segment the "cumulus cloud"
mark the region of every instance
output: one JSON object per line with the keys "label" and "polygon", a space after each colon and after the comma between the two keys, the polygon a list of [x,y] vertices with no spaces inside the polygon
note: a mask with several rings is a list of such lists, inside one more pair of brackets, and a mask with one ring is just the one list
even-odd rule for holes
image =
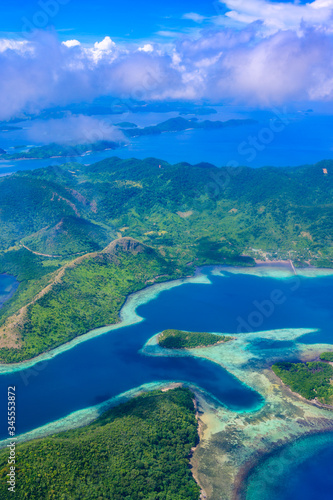
{"label": "cumulus cloud", "polygon": [[148,52],[153,52],[154,48],[153,48],[152,44],[146,43],[148,44],[145,44],[141,47],[139,47],[138,51],[146,52],[150,53]]}
{"label": "cumulus cloud", "polygon": [[70,48],[71,47],[79,46],[81,45],[79,41],[75,39],[71,39],[73,40],[69,40],[62,42],[63,44],[64,45]]}
{"label": "cumulus cloud", "polygon": [[26,131],[26,136],[27,140],[35,144],[48,144],[52,143],[69,144],[77,145],[78,144],[92,143],[100,141],[109,141],[122,142],[126,141],[124,135],[115,127],[109,124],[107,121],[81,115],[73,115],[59,119],[51,119],[44,122],[34,121]]}
{"label": "cumulus cloud", "polygon": [[304,4],[300,4],[280,2],[272,2],[265,0],[220,0],[230,10],[224,15],[242,24],[249,24],[256,21],[262,21],[270,34],[279,30],[283,30],[292,29],[297,31],[301,29],[302,25],[318,26],[322,27],[325,26],[330,29],[332,18],[333,0],[315,0],[311,3]]}
{"label": "cumulus cloud", "polygon": [[16,40],[4,38],[0,39],[0,53],[9,50],[17,52],[22,54],[33,50],[32,46],[26,41]]}
{"label": "cumulus cloud", "polygon": [[[246,13],[251,17],[245,28],[238,30],[222,28],[206,29],[195,35],[182,37],[177,40],[163,43],[146,43],[142,46],[118,46],[109,36],[89,46],[72,39],[61,44],[53,32],[41,32],[28,42],[17,43],[0,39],[0,67],[3,76],[0,80],[0,121],[25,113],[37,112],[49,106],[63,106],[77,102],[90,101],[101,96],[110,96],[121,101],[128,99],[148,100],[203,99],[215,102],[230,101],[269,106],[289,101],[333,101],[333,34],[323,22],[330,17],[321,9],[329,9],[333,0],[318,0],[306,5],[286,4],[291,8],[304,8],[308,12],[321,12],[320,17],[312,17],[308,24],[302,23],[302,31],[283,25],[283,29],[275,29],[263,36],[262,27],[264,22],[268,23],[270,11],[262,9],[261,19],[257,20],[253,8],[263,5],[270,8],[274,5],[264,0],[248,0]],[[228,0],[228,5],[242,5],[245,14],[245,2]],[[295,27],[301,21],[299,16],[291,22]],[[279,9],[281,4],[273,3]]]}

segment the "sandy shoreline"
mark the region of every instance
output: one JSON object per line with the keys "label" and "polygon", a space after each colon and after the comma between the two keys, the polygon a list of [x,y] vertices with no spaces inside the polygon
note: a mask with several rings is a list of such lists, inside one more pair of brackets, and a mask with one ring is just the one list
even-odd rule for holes
{"label": "sandy shoreline", "polygon": [[[164,290],[168,290],[186,283],[193,283],[210,284],[209,276],[204,273],[205,270],[211,270],[211,274],[223,276],[223,271],[236,274],[246,274],[271,277],[276,278],[288,278],[294,275],[291,269],[288,261],[280,261],[278,266],[271,266],[266,264],[261,266],[247,267],[239,267],[218,265],[210,266],[203,266],[196,269],[194,276],[177,279],[155,284],[133,293],[128,296],[120,312],[120,322],[93,329],[60,346],[43,353],[31,359],[17,363],[7,364],[0,364],[0,374],[11,373],[18,371],[22,369],[29,368],[40,362],[49,360],[56,356],[73,348],[77,345],[93,338],[123,327],[135,324],[143,320],[135,311],[138,306],[147,302],[155,298]],[[329,275],[333,275],[333,269],[319,268],[299,268],[298,271],[299,276],[310,277],[320,277]]]}
{"label": "sandy shoreline", "polygon": [[147,302],[157,297],[162,291],[171,289],[175,287],[189,282],[194,283],[210,284],[209,280],[203,273],[189,278],[183,278],[155,284],[133,293],[128,296],[120,312],[120,322],[93,329],[58,347],[41,354],[34,358],[17,363],[7,364],[0,364],[0,374],[10,373],[31,367],[40,362],[49,360],[56,356],[73,348],[77,345],[93,338],[110,332],[115,330],[141,322],[143,318],[136,314],[136,307]]}
{"label": "sandy shoreline", "polygon": [[[193,355],[217,362],[232,375],[262,395],[265,404],[248,412],[234,412],[211,402],[206,394],[196,387],[192,386],[192,390],[199,394],[202,408],[202,400],[206,401],[198,417],[202,423],[200,440],[192,458],[198,483],[208,498],[215,498],[211,491],[219,491],[218,474],[212,479],[202,465],[208,464],[213,450],[220,450],[221,438],[214,438],[223,434],[223,439],[232,443],[233,429],[237,429],[245,450],[243,455],[235,461],[230,461],[226,475],[230,480],[222,485],[223,498],[237,500],[242,498],[248,475],[258,463],[278,448],[312,433],[319,434],[333,430],[333,421],[330,409],[317,406],[295,394],[290,394],[263,369],[255,362],[255,356],[246,347],[257,337],[270,339],[295,341],[310,329],[285,329],[273,331],[253,332],[246,334],[237,334],[233,342],[222,343],[212,348],[191,349],[189,355]],[[211,284],[210,275],[222,276],[226,273],[245,274],[253,274],[264,277],[269,276],[279,279],[295,277],[289,265],[281,264],[277,266],[262,265],[251,268],[234,268],[223,266],[209,266],[196,270],[195,276],[152,285],[129,296],[120,312],[120,323],[96,329],[52,351],[43,354],[32,360],[12,365],[0,365],[0,373],[8,373],[32,366],[40,361],[50,359],[84,341],[119,328],[142,321],[135,311],[138,306],[151,300],[163,291],[187,283]],[[92,421],[109,408],[145,390],[170,387],[171,381],[163,384],[153,383],[138,387],[119,395],[103,404],[77,411],[55,422],[51,422],[46,425],[18,437],[21,442],[65,430],[86,425]],[[333,276],[333,269],[297,269],[300,276],[310,277]],[[298,351],[301,358],[315,352],[323,346],[318,344],[304,347],[304,351]],[[219,451],[217,456],[224,459],[223,453]],[[229,456],[233,458],[231,446]],[[7,442],[1,441],[0,448]],[[149,344],[149,339],[142,350]],[[219,461],[216,466],[221,467]]]}

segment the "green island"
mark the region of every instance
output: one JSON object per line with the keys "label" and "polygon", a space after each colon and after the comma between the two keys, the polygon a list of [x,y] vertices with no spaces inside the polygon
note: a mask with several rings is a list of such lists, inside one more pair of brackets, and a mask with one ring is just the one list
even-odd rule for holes
{"label": "green island", "polygon": [[[273,372],[294,392],[309,400],[317,399],[320,403],[329,404],[333,404],[333,386],[331,382],[333,379],[333,368],[329,363],[315,361],[314,362],[300,363],[282,362],[274,364],[272,367]],[[328,354],[332,353],[324,353]]]}
{"label": "green island", "polygon": [[98,141],[98,142],[89,144],[67,145],[61,145],[53,143],[48,145],[33,147],[25,151],[14,153],[7,153],[3,150],[0,150],[0,159],[5,160],[32,159],[46,159],[54,157],[69,157],[80,156],[88,152],[97,152],[117,148],[118,144],[112,141]]}
{"label": "green island", "polygon": [[210,333],[204,332],[188,332],[177,330],[171,329],[167,329],[160,334],[158,338],[158,344],[163,347],[171,349],[181,349],[212,346],[220,343],[224,343],[233,339],[229,336],[222,336]]}
{"label": "green island", "polygon": [[197,119],[187,119],[180,117],[171,118],[159,124],[142,128],[137,127],[135,128],[129,128],[122,131],[129,137],[134,137],[160,134],[166,132],[173,132],[182,131],[190,129],[219,129],[231,127],[235,127],[245,125],[256,123],[255,120],[249,119],[232,119],[225,121],[217,121],[205,120],[201,122],[197,121]]}
{"label": "green island", "polygon": [[[190,450],[198,444],[198,424],[196,419],[192,393],[186,388],[178,388],[164,392],[153,391],[134,398],[127,402],[109,410],[88,426],[16,445],[17,477],[15,499],[36,499],[53,500],[70,499],[98,500],[102,499],[119,500],[199,500],[200,490],[193,477],[189,465]],[[9,470],[7,449],[0,451],[0,498],[6,498],[8,494],[6,479]]]}
{"label": "green island", "polygon": [[255,259],[292,260],[295,266],[333,267],[333,247],[326,235],[332,232],[333,210],[333,176],[322,173],[332,171],[333,161],[323,161],[316,165],[293,168],[218,168],[208,164],[191,165],[184,163],[173,165],[155,158],[123,160],[113,157],[91,165],[72,163],[16,173],[0,179],[0,272],[14,275],[20,283],[13,297],[0,309],[0,361],[7,363],[22,361],[54,348],[94,328],[119,322],[119,312],[128,295],[154,283],[192,275],[197,266],[207,265],[255,266]]}

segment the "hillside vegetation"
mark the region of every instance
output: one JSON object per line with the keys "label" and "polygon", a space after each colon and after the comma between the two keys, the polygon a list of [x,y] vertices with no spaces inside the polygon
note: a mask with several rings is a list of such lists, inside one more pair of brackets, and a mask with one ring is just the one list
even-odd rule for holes
{"label": "hillside vegetation", "polygon": [[[17,445],[16,450],[17,471],[15,498],[22,500],[29,499],[58,500],[62,499],[83,500],[199,500],[200,490],[192,476],[189,466],[189,454],[198,441],[197,424],[191,392],[186,389],[178,388],[165,392],[156,391],[134,398],[128,402],[108,411],[92,424],[81,429],[68,431],[49,437]],[[9,469],[7,449],[0,452],[0,498],[8,498],[6,478]]]}
{"label": "hillside vegetation", "polygon": [[107,149],[115,149],[120,145],[112,141],[97,141],[99,142],[74,145],[61,145],[53,143],[48,145],[32,147],[23,151],[15,153],[7,153],[4,151],[0,152],[1,159],[7,160],[28,159],[46,159],[54,157],[67,157],[80,156],[91,151],[95,152],[99,151],[103,151]]}
{"label": "hillside vegetation", "polygon": [[331,382],[333,379],[333,367],[327,363],[319,362],[297,363],[281,362],[271,366],[274,372],[284,383],[290,387],[292,391],[296,392],[307,399],[312,400],[317,398],[320,403],[332,404],[333,400],[333,386]]}
{"label": "hillside vegetation", "polygon": [[[333,232],[333,162],[328,161],[315,165],[296,168],[217,168],[209,164],[190,165],[185,163],[174,165],[155,159],[137,160],[133,159],[123,160],[113,157],[91,165],[73,163],[17,173],[0,179],[0,272],[13,274],[20,282],[18,290],[0,311],[0,359],[7,362],[22,360],[59,345],[90,329],[117,321],[119,310],[128,294],[154,282],[192,274],[195,267],[208,264],[254,265],[254,257],[292,259],[295,265],[333,266],[333,250],[330,236]],[[145,251],[136,252],[117,246],[119,254],[110,256],[102,250],[111,240],[133,238]],[[14,349],[12,339],[20,349]]]}
{"label": "hillside vegetation", "polygon": [[[67,247],[66,254],[91,251],[94,238],[98,246],[103,238],[102,232],[134,237],[143,242],[161,249],[168,257],[177,259],[184,263],[195,260],[198,264],[219,262],[232,264],[251,263],[241,255],[260,256],[267,253],[274,258],[290,258],[297,263],[308,261],[315,265],[332,266],[333,250],[330,236],[333,231],[333,164],[330,160],[313,166],[294,168],[223,168],[219,169],[208,164],[193,166],[186,164],[170,165],[160,160],[151,159],[143,160],[110,158],[89,166],[70,164],[20,173],[0,179],[0,250],[19,244],[24,237],[33,241],[33,251],[49,253],[53,244],[60,255],[64,239],[63,233],[55,230],[63,220],[71,220],[70,230],[73,235],[71,245]],[[83,218],[96,226],[94,232],[84,228]],[[325,166],[329,174],[322,173]],[[93,235],[86,239],[86,232]]]}
{"label": "hillside vegetation", "polygon": [[148,280],[152,282],[160,276],[170,279],[179,277],[181,272],[176,270],[174,264],[167,262],[154,250],[130,238],[123,238],[106,247],[104,251],[81,257],[66,265],[53,275],[53,280],[32,302],[22,309],[18,316],[3,316],[2,334],[10,335],[18,332],[22,340],[20,349],[0,348],[0,360],[6,362],[15,362],[30,358],[64,343],[95,328],[118,322],[119,312],[128,294],[144,288]]}
{"label": "hillside vegetation", "polygon": [[333,362],[333,352],[325,352],[320,355],[320,358],[322,361]]}

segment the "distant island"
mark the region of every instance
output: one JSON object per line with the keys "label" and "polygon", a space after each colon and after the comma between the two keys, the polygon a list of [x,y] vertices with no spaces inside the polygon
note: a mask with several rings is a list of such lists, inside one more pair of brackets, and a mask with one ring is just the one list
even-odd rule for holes
{"label": "distant island", "polygon": [[131,122],[124,121],[124,122],[117,123],[116,126],[123,128],[136,128],[137,126],[137,125]]}
{"label": "distant island", "polygon": [[192,129],[219,129],[247,125],[256,123],[256,121],[251,119],[233,119],[225,121],[217,121],[205,120],[200,122],[195,119],[187,119],[180,117],[176,117],[167,120],[159,124],[142,128],[128,129],[123,132],[129,137],[156,135],[166,132],[177,132]]}
{"label": "distant island", "polygon": [[213,346],[218,344],[227,342],[232,340],[232,337],[228,336],[220,336],[215,334],[203,332],[187,332],[179,330],[170,329],[162,331],[158,338],[158,344],[163,347],[170,349],[181,349],[203,347]]}
{"label": "distant island", "polygon": [[[316,400],[320,403],[331,405],[333,404],[333,387],[332,383],[333,377],[333,367],[329,362],[316,361],[311,362],[301,363],[281,362],[277,363],[272,366],[273,371],[292,391],[297,393],[301,396],[311,401]],[[320,355],[320,360],[333,361],[333,352],[328,352]]]}
{"label": "distant island", "polygon": [[89,152],[95,152],[107,150],[113,150],[120,146],[119,144],[112,141],[98,141],[98,142],[89,144],[69,145],[61,145],[54,143],[49,144],[49,145],[33,147],[25,151],[14,153],[7,153],[3,150],[0,150],[0,159],[5,160],[34,159],[46,159],[56,157],[73,157],[82,155]]}
{"label": "distant island", "polygon": [[105,116],[110,115],[120,115],[127,112],[136,113],[162,113],[177,112],[182,115],[202,115],[217,114],[215,108],[211,107],[180,102],[151,102],[149,103],[137,101],[130,99],[120,101],[111,97],[97,98],[93,103],[73,103],[64,107],[58,107],[49,108],[37,113],[27,113],[21,116],[17,121],[21,121],[35,119],[44,119],[61,118],[66,117],[70,113],[77,115],[81,114],[87,116],[101,115]]}
{"label": "distant island", "polygon": [[12,126],[5,124],[0,124],[0,131],[4,131],[5,132],[9,131],[22,130],[22,127]]}

